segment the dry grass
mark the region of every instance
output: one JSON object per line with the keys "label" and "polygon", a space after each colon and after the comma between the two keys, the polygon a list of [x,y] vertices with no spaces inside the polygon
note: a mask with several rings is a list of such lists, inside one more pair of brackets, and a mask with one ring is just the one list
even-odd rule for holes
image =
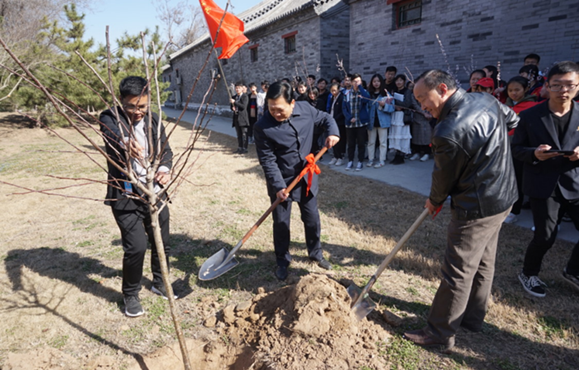
{"label": "dry grass", "polygon": [[[120,235],[109,208],[99,202],[32,194],[11,195],[19,190],[0,184],[0,196],[4,217],[3,226],[0,230],[0,369],[9,352],[21,352],[50,347],[58,349],[81,361],[98,356],[112,356],[120,368],[126,367],[132,359],[173,342],[171,320],[164,301],[150,293],[150,269],[146,268],[142,298],[147,315],[139,320],[122,316]],[[403,326],[392,330],[396,338],[382,351],[386,367],[409,369],[578,369],[579,365],[577,294],[561,281],[560,273],[573,247],[570,243],[558,242],[545,258],[542,278],[550,285],[546,299],[532,299],[523,292],[516,278],[531,231],[506,224],[501,233],[492,303],[482,334],[458,332],[456,351],[450,356],[417,348],[400,339],[399,335],[403,330],[422,326],[439,280],[439,264],[444,251],[446,226],[450,216],[446,208],[435,221],[426,220],[375,285],[373,298],[380,303],[380,308],[390,310],[405,318]],[[282,285],[273,278],[274,261],[270,220],[265,221],[239,253],[240,265],[222,277],[208,282],[199,282],[196,275],[202,262],[222,247],[235,245],[269,205],[261,169],[253,151],[245,158],[231,154],[236,142],[233,138],[213,133],[198,144],[199,159],[196,172],[177,194],[171,206],[171,265],[176,287],[187,295],[177,303],[183,315],[183,323],[187,337],[215,337],[215,333],[203,327],[202,322],[229,302],[245,300],[260,286],[272,291]],[[320,205],[325,255],[335,266],[331,275],[336,279],[351,279],[362,287],[377,266],[422,210],[423,197],[376,181],[339,174],[322,167]],[[81,155],[65,152],[71,150],[56,137],[5,115],[0,122],[0,176],[2,180],[40,189],[64,184],[45,175],[56,174],[105,179],[106,175]],[[292,279],[320,269],[307,261],[299,212],[294,212]],[[103,184],[66,190],[66,194],[99,198],[106,194]],[[186,129],[180,127],[171,142],[174,152],[181,151],[188,135]],[[79,137],[70,129],[60,129],[59,133],[79,144]]]}

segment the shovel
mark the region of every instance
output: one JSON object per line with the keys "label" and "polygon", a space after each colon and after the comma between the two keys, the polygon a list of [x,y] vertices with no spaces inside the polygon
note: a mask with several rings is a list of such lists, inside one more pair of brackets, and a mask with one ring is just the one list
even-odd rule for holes
{"label": "shovel", "polygon": [[376,307],[376,303],[371,300],[369,296],[369,292],[377,280],[399,250],[416,230],[427,216],[428,216],[429,212],[426,208],[402,237],[394,248],[386,257],[368,283],[362,290],[354,284],[351,285],[346,289],[352,300],[351,308],[358,319],[361,320],[365,317]]}
{"label": "shovel", "polygon": [[[206,260],[201,267],[198,275],[199,279],[203,281],[215,279],[235,267],[239,262],[234,258],[235,254],[261,224],[282,201],[280,198],[277,198],[268,209],[229,253],[225,247]],[[307,172],[305,168],[292,182],[286,189],[286,194],[289,194],[291,190],[295,187]],[[328,149],[324,146],[313,159],[313,165],[317,162]]]}

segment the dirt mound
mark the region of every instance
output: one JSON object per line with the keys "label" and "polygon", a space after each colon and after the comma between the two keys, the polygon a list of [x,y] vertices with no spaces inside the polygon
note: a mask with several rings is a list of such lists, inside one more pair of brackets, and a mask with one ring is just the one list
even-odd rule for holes
{"label": "dirt mound", "polygon": [[205,324],[211,326],[216,324],[222,340],[208,344],[205,349],[207,355],[224,353],[222,346],[224,340],[230,348],[238,348],[236,359],[222,357],[222,364],[238,364],[245,363],[245,367],[232,367],[232,368],[277,369],[297,370],[302,369],[351,369],[366,366],[373,369],[382,369],[386,367],[380,359],[379,352],[391,336],[383,327],[367,320],[357,321],[350,308],[350,299],[345,288],[335,281],[323,275],[312,274],[303,278],[295,285],[290,285],[269,293],[262,292],[258,294],[249,302],[228,306],[222,310],[217,323],[209,319]]}

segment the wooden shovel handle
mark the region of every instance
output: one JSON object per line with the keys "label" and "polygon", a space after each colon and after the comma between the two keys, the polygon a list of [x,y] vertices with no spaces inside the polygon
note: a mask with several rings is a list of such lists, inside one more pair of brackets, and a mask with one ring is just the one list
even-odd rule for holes
{"label": "wooden shovel handle", "polygon": [[[253,226],[245,235],[237,246],[231,252],[232,255],[239,247],[245,243],[245,242],[261,224],[269,215],[282,201],[280,198],[277,198],[271,205],[268,209],[257,221]],[[299,183],[299,181],[303,178],[304,174],[300,173],[290,184],[286,189],[285,193],[289,194],[294,187]],[[327,151],[327,147],[324,146],[317,154],[314,159],[315,164],[323,155]]]}

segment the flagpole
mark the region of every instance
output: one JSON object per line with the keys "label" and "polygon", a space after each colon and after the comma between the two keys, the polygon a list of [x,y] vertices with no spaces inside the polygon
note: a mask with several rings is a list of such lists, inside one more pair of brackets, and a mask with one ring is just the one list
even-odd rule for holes
{"label": "flagpole", "polygon": [[[230,0],[228,0],[224,10],[224,13],[221,19],[214,39],[212,39],[212,43],[211,47],[213,50],[215,54],[220,72],[224,82],[229,99],[232,100],[232,96],[227,83],[226,79],[219,57],[215,48],[215,44],[217,41],[220,30],[228,10],[230,4]],[[209,26],[204,16],[203,18],[205,19],[207,28],[209,30],[210,36],[211,38],[211,32]]]}
{"label": "flagpole", "polygon": [[232,98],[232,96],[227,83],[225,75],[216,50],[217,49],[213,48],[218,64],[219,69],[225,85],[226,85],[226,90],[228,94],[230,101]]}

